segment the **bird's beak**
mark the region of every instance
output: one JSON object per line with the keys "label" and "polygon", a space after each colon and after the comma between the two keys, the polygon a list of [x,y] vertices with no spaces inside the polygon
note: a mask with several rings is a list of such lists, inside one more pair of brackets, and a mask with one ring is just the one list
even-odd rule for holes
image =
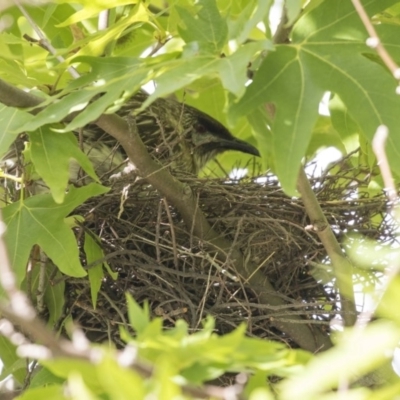
{"label": "bird's beak", "polygon": [[245,141],[236,138],[228,140],[224,139],[220,140],[216,143],[213,145],[218,145],[221,149],[226,150],[234,150],[249,154],[260,157],[260,154],[257,148],[250,144]]}

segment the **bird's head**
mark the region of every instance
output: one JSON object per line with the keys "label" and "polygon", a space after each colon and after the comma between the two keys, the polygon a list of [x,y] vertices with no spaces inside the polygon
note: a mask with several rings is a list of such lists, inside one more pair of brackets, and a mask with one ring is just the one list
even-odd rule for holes
{"label": "bird's head", "polygon": [[190,130],[186,132],[185,136],[191,142],[191,152],[193,156],[193,161],[195,165],[196,173],[210,160],[219,154],[229,150],[234,150],[253,155],[260,156],[259,151],[252,145],[233,136],[225,126],[213,118],[197,109],[185,105],[186,111],[191,114],[191,126]]}

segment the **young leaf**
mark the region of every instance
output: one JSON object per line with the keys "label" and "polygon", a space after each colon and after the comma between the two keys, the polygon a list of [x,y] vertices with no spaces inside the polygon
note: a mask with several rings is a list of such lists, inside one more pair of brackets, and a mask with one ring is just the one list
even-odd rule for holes
{"label": "young leaf", "polygon": [[64,395],[65,389],[64,385],[50,385],[43,387],[38,387],[33,389],[29,389],[23,393],[19,397],[18,395],[18,400],[35,400],[39,399],[60,400],[64,400],[66,399]]}
{"label": "young leaf", "polygon": [[344,379],[350,382],[366,373],[372,371],[377,367],[388,361],[398,342],[400,331],[398,327],[392,323],[383,320],[370,323],[363,331],[353,328],[343,334],[342,340],[332,349],[318,355],[304,368],[304,370],[292,378],[282,383],[281,388],[282,400],[297,399],[318,399],[324,391],[329,390],[339,385]]}
{"label": "young leaf", "polygon": [[146,389],[144,379],[131,369],[121,367],[117,362],[110,357],[105,357],[97,367],[98,375],[105,393],[109,395],[108,398],[117,400],[118,399],[144,399],[146,395]]}
{"label": "young leaf", "polygon": [[138,304],[129,293],[127,295],[128,313],[130,323],[137,333],[138,334],[142,333],[150,323],[150,318],[148,306],[145,302],[143,308],[138,305]]}

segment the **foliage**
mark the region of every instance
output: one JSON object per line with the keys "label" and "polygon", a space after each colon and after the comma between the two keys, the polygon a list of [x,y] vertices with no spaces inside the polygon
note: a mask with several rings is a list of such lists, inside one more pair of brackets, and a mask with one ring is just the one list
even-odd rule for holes
{"label": "foliage", "polygon": [[[109,11],[108,26],[98,30],[98,15],[108,7],[110,2],[98,0],[56,0],[37,4],[24,2],[29,18],[21,14],[21,8],[8,3],[0,21],[0,78],[42,98],[41,109],[24,109],[1,105],[0,157],[4,155],[20,133],[29,135],[30,143],[23,153],[30,166],[22,177],[10,177],[0,170],[0,176],[17,180],[25,188],[33,181],[44,181],[50,192],[30,196],[29,190],[22,190],[18,202],[9,205],[1,190],[2,213],[8,229],[5,238],[18,287],[26,285],[26,266],[36,258],[31,255],[43,251],[63,274],[72,277],[85,276],[73,230],[79,225],[79,218],[70,213],[90,197],[106,193],[108,189],[96,182],[79,188],[67,187],[69,161],[73,158],[94,181],[98,182],[94,169],[72,132],[120,108],[124,101],[144,85],[152,83],[155,88],[143,108],[159,97],[173,94],[224,123],[240,138],[257,142],[262,156],[263,170],[271,167],[287,194],[295,195],[299,167],[303,159],[312,157],[320,148],[334,146],[345,153],[362,146],[361,158],[351,160],[367,170],[368,179],[362,184],[379,185],[370,144],[378,125],[386,125],[390,133],[387,155],[394,173],[399,176],[400,134],[398,120],[400,101],[395,89],[398,85],[374,50],[366,45],[367,33],[352,3],[347,0],[286,0],[288,24],[278,29],[290,28],[290,43],[274,43],[269,18],[273,2],[269,0],[228,0],[170,1],[166,9],[163,1],[117,0]],[[151,319],[146,305],[141,307],[128,297],[130,326],[121,327],[121,336],[135,353],[128,367],[119,358],[124,354],[106,346],[97,347],[98,360],[59,358],[42,360],[39,367],[28,373],[15,344],[0,336],[0,357],[4,364],[2,378],[11,374],[20,385],[26,384],[27,389],[19,398],[90,399],[193,398],[201,396],[193,390],[226,373],[244,373],[250,376],[242,392],[250,399],[371,399],[391,399],[400,392],[399,382],[389,380],[380,389],[369,389],[361,380],[358,388],[345,388],[342,394],[330,391],[371,373],[389,362],[400,337],[400,321],[393,305],[398,303],[399,281],[390,279],[375,316],[383,318],[362,328],[353,328],[337,334],[335,347],[315,357],[301,350],[291,350],[280,344],[245,336],[244,325],[220,338],[213,333],[213,320],[208,318],[200,332],[190,333],[183,321],[168,331],[162,329],[162,319]],[[364,5],[378,32],[381,41],[396,61],[400,58],[398,44],[400,2],[393,0],[363,0]],[[46,289],[44,294],[51,328],[62,312],[62,287]],[[106,262],[88,271],[94,308],[104,273],[113,275]],[[103,256],[94,235],[86,234],[85,249],[88,264]],[[321,116],[317,108],[326,92],[330,92],[330,116]],[[225,170],[231,170],[238,158],[237,154],[226,154],[218,160]],[[35,25],[41,29],[57,52],[52,54],[34,30]],[[37,261],[31,287],[40,290]],[[137,360],[149,367],[148,374],[134,367]],[[242,155],[239,163],[246,165],[250,158]],[[71,79],[71,66],[80,76]],[[214,163],[209,170],[219,171]]]}

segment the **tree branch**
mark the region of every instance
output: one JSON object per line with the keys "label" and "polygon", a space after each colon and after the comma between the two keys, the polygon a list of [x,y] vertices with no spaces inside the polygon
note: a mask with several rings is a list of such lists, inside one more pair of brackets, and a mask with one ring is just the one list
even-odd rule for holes
{"label": "tree branch", "polygon": [[334,234],[321,208],[303,168],[301,168],[299,174],[297,187],[301,195],[307,213],[311,221],[313,230],[317,233],[332,263],[336,279],[336,285],[339,290],[341,301],[343,319],[346,326],[353,326],[356,321],[356,311],[354,297],[354,293],[352,277],[353,266],[345,255]]}

